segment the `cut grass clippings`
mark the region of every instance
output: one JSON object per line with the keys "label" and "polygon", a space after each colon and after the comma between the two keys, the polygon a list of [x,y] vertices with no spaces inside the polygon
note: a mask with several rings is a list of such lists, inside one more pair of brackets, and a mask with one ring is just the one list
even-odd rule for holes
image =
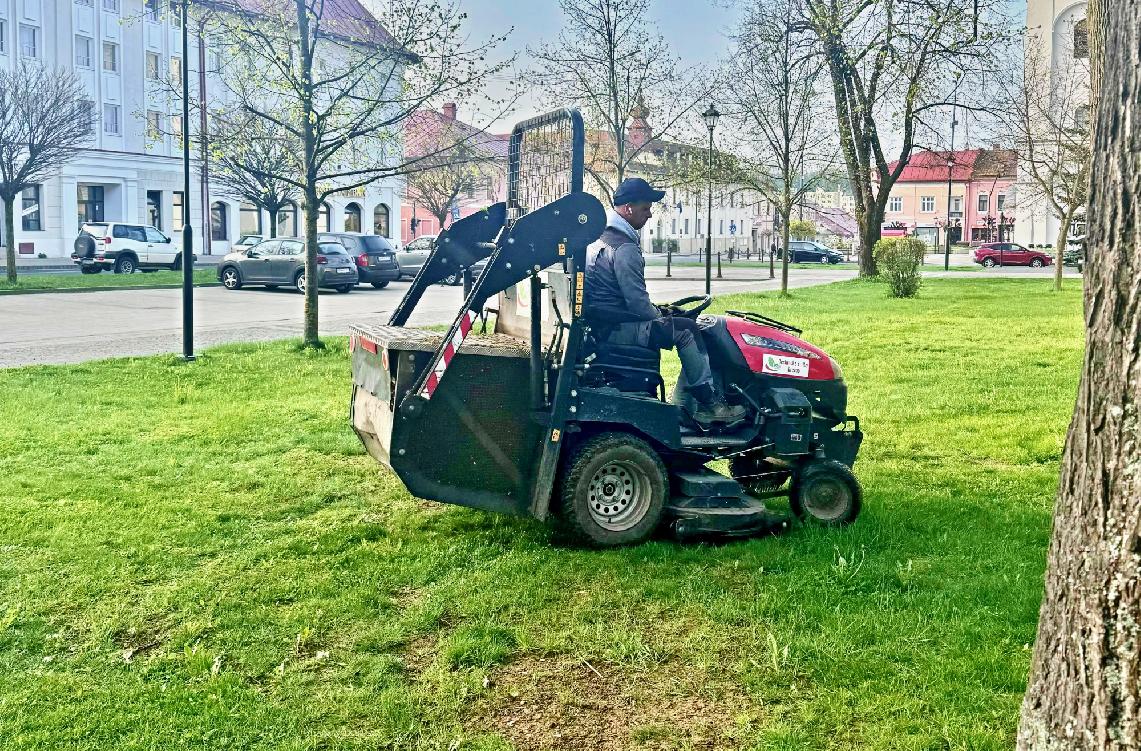
{"label": "cut grass clippings", "polygon": [[1080,287],[1052,294],[1049,281],[927,279],[917,299],[890,299],[883,285],[855,281],[797,291],[789,298],[752,294],[718,298],[717,308],[752,309],[799,326],[841,363],[866,439],[855,469],[865,488],[863,515],[841,531],[799,528],[784,536],[711,545],[656,540],[635,548],[601,551],[569,548],[538,522],[415,500],[391,473],[365,454],[347,422],[349,364],[343,340],[318,353],[287,342],[208,349],[194,364],[158,357],[0,371],[0,498],[0,743],[6,751],[41,749],[642,749],[1008,749],[1013,742],[1041,595],[1045,551],[1064,435],[1073,407],[1082,349]]}
{"label": "cut grass clippings", "polygon": [[[19,275],[15,284],[0,276],[0,294],[10,293],[82,290],[111,290],[123,288],[153,288],[180,287],[182,283],[182,271],[155,271],[146,273],[118,274],[107,272],[91,275],[75,273],[43,274],[28,273]],[[212,267],[195,269],[193,283],[197,286],[218,284],[216,270]]]}

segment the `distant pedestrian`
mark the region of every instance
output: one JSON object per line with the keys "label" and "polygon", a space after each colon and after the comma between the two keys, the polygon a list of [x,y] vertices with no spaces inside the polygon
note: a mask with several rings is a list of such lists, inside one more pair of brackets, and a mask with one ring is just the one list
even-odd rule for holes
{"label": "distant pedestrian", "polygon": [[775,258],[777,251],[777,245],[775,241],[771,243],[770,250],[770,258]]}

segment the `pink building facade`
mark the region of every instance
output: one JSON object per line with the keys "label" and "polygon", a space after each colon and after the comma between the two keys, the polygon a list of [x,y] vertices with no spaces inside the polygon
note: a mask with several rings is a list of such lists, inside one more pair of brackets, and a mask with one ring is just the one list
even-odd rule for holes
{"label": "pink building facade", "polygon": [[405,122],[405,146],[411,151],[416,149],[433,150],[439,147],[440,138],[445,134],[452,138],[457,136],[465,138],[488,157],[488,162],[479,168],[479,177],[459,193],[452,210],[442,223],[428,211],[413,190],[406,190],[401,206],[400,229],[401,244],[406,244],[417,237],[438,234],[455,220],[470,215],[506,198],[506,182],[509,135],[493,135],[456,119],[456,103],[446,103],[440,112],[419,113]]}
{"label": "pink building facade", "polygon": [[[919,151],[912,156],[889,194],[882,231],[883,236],[916,236],[933,248],[941,246],[948,234],[952,243],[967,243],[971,245],[1010,239],[1014,224],[1017,160],[1015,152],[996,149],[974,149],[952,152]],[[950,198],[948,202],[948,178],[950,178]],[[899,162],[891,162],[893,171]]]}

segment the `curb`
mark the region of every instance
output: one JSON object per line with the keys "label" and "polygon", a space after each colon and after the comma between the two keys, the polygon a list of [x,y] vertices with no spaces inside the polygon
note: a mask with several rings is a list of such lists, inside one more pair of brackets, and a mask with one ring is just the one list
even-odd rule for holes
{"label": "curb", "polygon": [[[139,290],[181,289],[181,285],[132,285],[130,286],[75,287],[54,289],[50,288],[38,289],[22,289],[0,290],[0,296],[9,295],[70,293],[80,293],[114,291]],[[222,286],[220,282],[194,283],[195,288],[215,287]]]}

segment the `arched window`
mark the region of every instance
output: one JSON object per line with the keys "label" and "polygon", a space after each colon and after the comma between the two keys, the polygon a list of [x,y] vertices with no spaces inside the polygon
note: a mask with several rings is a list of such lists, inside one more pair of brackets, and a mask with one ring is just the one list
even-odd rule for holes
{"label": "arched window", "polygon": [[384,204],[378,204],[374,210],[374,234],[385,237],[390,237],[390,215],[388,206]]}
{"label": "arched window", "polygon": [[1075,23],[1073,29],[1073,57],[1077,59],[1089,58],[1089,49],[1087,25],[1087,21],[1083,18]]}
{"label": "arched window", "polygon": [[355,203],[350,203],[346,205],[344,212],[344,218],[345,224],[344,228],[346,232],[361,232],[361,208],[359,204]]}
{"label": "arched window", "polygon": [[240,232],[243,236],[249,234],[260,235],[262,230],[261,212],[259,208],[253,204],[245,202],[240,205]]}
{"label": "arched window", "polygon": [[291,237],[297,236],[297,207],[295,203],[289,202],[285,207],[278,212],[277,221],[277,235]]}
{"label": "arched window", "polygon": [[318,231],[329,232],[332,232],[331,219],[331,210],[329,205],[327,202],[323,202],[320,207],[318,219]]}
{"label": "arched window", "polygon": [[214,202],[211,206],[210,212],[211,232],[211,240],[224,241],[229,239],[228,232],[228,206],[222,202]]}

